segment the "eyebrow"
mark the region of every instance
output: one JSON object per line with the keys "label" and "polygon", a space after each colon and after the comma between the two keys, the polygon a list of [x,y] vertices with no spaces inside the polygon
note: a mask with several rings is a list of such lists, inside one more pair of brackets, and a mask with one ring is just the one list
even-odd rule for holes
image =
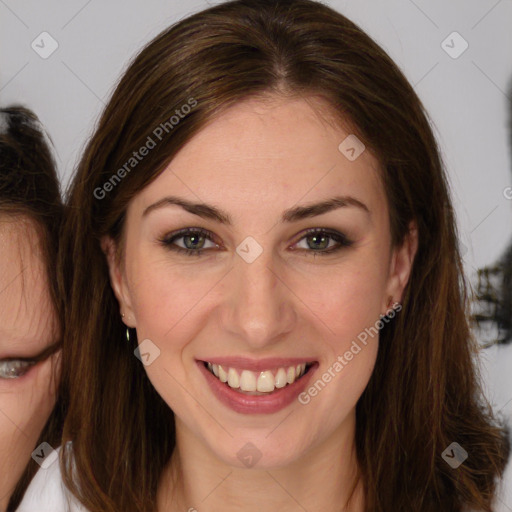
{"label": "eyebrow", "polygon": [[[293,207],[284,211],[281,217],[280,223],[289,223],[316,216],[344,207],[357,207],[371,216],[370,210],[364,203],[352,196],[336,196],[320,202],[307,205]],[[151,211],[172,205],[178,205],[188,212],[203,218],[211,219],[223,224],[231,226],[233,224],[231,216],[227,213],[214,206],[203,203],[195,203],[176,196],[168,196],[145,208],[142,217],[148,215]]]}

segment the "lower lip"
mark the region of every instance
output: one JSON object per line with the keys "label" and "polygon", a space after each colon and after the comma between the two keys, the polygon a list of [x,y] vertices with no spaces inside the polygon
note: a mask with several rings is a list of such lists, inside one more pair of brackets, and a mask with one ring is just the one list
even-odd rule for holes
{"label": "lower lip", "polygon": [[208,384],[215,395],[221,402],[236,412],[246,414],[269,414],[274,413],[283,409],[292,403],[304,389],[307,385],[318,364],[315,362],[304,376],[294,382],[267,395],[247,395],[234,390],[225,383],[222,382],[209,371],[205,366],[203,361],[197,361],[198,367],[205,377]]}

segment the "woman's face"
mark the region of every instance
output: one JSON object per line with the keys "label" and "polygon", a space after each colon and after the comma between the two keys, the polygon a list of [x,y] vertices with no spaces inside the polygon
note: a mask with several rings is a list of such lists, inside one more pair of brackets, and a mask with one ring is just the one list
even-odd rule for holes
{"label": "woman's face", "polygon": [[[284,465],[331,441],[353,435],[356,402],[365,388],[373,370],[378,348],[378,335],[364,336],[388,309],[388,298],[399,301],[410,271],[415,244],[392,251],[386,199],[374,156],[353,142],[348,133],[323,121],[312,108],[314,100],[277,100],[271,104],[253,100],[238,104],[209,124],[180,151],[165,171],[131,201],[127,213],[121,266],[115,263],[111,244],[103,245],[109,255],[112,282],[127,326],[136,327],[144,367],[155,388],[175,413],[178,439],[195,439],[213,456],[235,466],[275,467]],[[208,234],[178,233],[178,230],[203,229]],[[344,198],[333,206],[315,206],[335,199]],[[209,206],[181,207],[179,201]],[[306,233],[318,227],[319,234]]]}
{"label": "woman's face", "polygon": [[0,220],[0,437],[0,510],[5,510],[10,495],[28,463],[42,429],[50,414],[55,402],[55,380],[52,373],[57,366],[57,354],[37,363],[32,362],[57,341],[59,333],[56,315],[50,299],[46,271],[38,243],[40,235],[33,222],[27,219],[13,219],[3,215]]}

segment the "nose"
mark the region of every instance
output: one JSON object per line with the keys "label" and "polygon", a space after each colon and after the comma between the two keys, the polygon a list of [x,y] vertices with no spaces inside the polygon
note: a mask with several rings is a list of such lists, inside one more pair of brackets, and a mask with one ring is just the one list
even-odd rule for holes
{"label": "nose", "polygon": [[284,273],[277,265],[273,264],[271,252],[265,250],[253,263],[248,263],[240,257],[236,256],[233,269],[228,276],[229,281],[226,285],[226,299],[223,306],[222,322],[224,331],[245,346],[253,349],[264,348],[279,342],[292,332],[296,324],[297,317],[295,304],[298,299],[287,285]]}

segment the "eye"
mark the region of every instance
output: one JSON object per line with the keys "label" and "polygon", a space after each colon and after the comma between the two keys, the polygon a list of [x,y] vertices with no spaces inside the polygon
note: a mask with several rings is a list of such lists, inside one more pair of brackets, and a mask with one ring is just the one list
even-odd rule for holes
{"label": "eye", "polygon": [[[160,241],[165,247],[176,252],[185,254],[198,256],[202,254],[202,250],[205,249],[219,247],[219,245],[212,242],[213,234],[210,232],[202,228],[185,228],[162,239]],[[183,246],[177,245],[176,240],[183,240]],[[210,247],[205,246],[205,241],[209,241],[211,245]]]}
{"label": "eye", "polygon": [[16,359],[12,359],[10,360],[4,360],[0,361],[0,379],[13,379],[21,377],[27,373],[30,368],[35,364],[35,362]]}
{"label": "eye", "polygon": [[[324,228],[312,228],[306,231],[306,235],[301,238],[299,242],[305,241],[306,247],[299,248],[313,254],[314,257],[318,255],[327,255],[338,251],[346,247],[350,247],[354,242],[346,237],[343,233]],[[334,245],[330,245],[330,241],[335,241]],[[309,241],[313,241],[310,245]]]}

